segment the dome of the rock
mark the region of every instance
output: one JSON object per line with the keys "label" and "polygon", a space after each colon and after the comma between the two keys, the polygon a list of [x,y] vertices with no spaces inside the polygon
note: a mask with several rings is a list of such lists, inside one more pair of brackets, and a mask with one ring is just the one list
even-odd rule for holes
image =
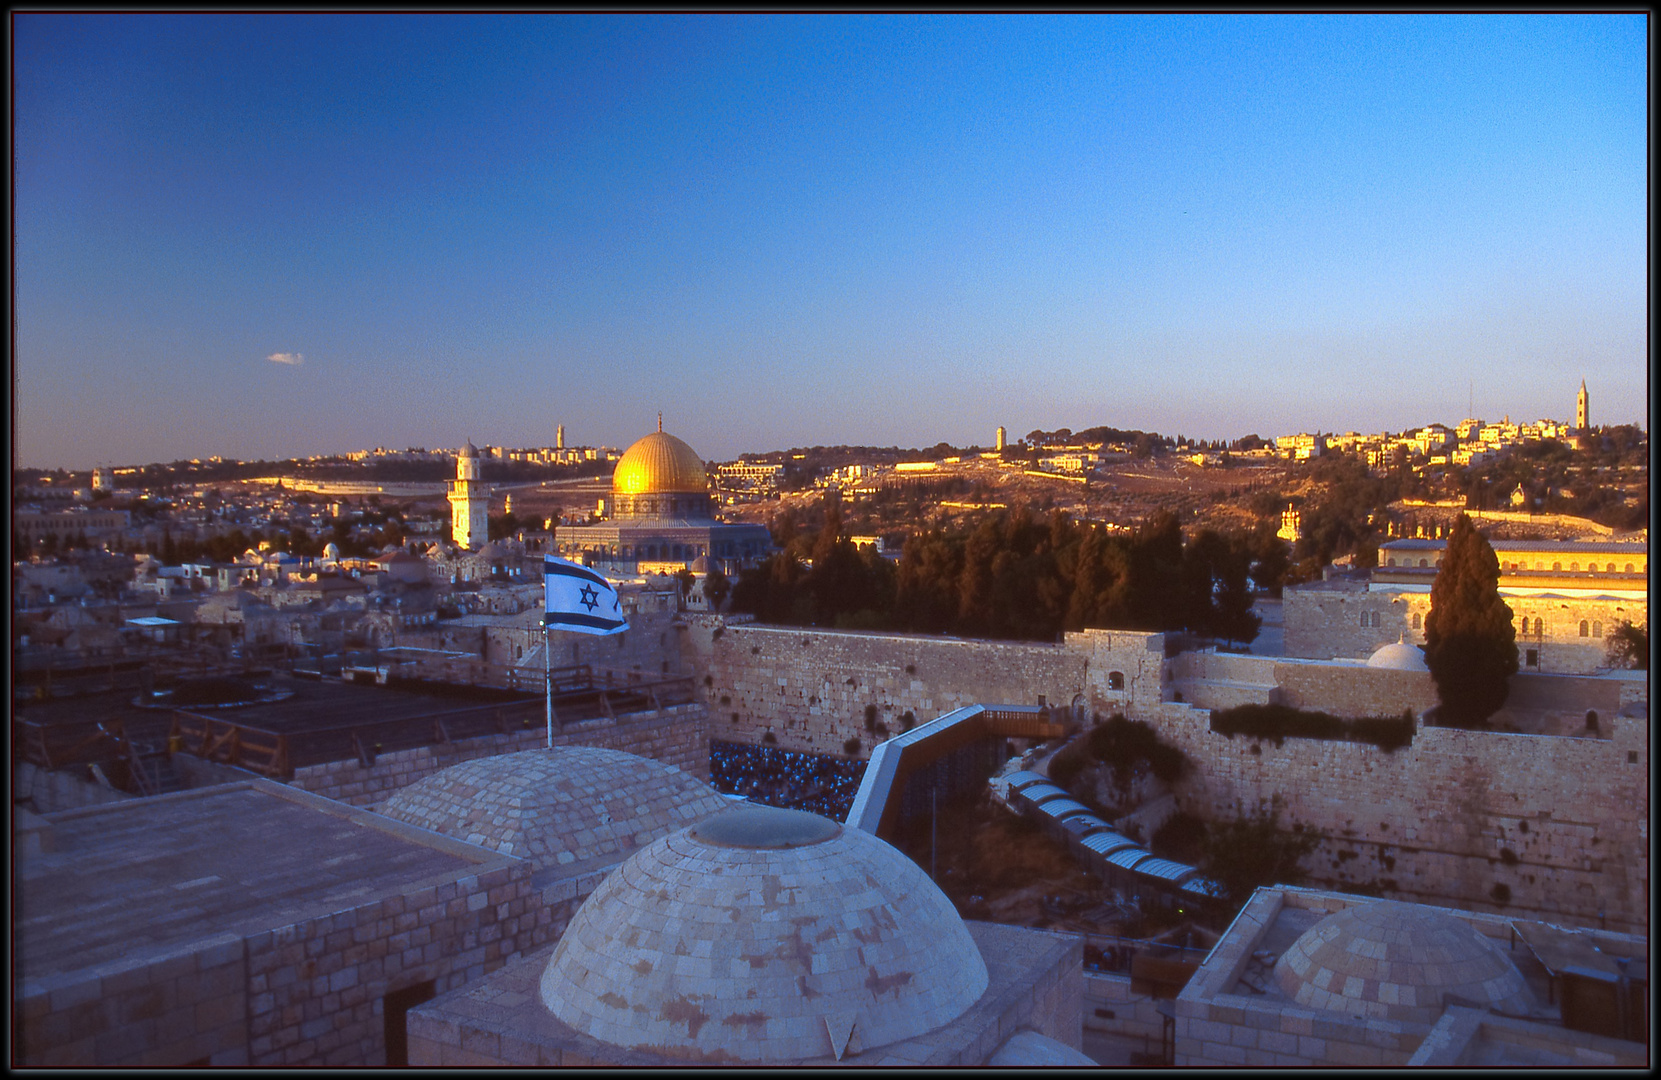
{"label": "dome of the rock", "polygon": [[847,1049],[866,1050],[930,1032],[962,1015],[988,988],[988,970],[973,939],[945,895],[903,854],[869,834],[805,812],[744,805],[658,840],[616,869],[581,907],[548,963],[540,985],[543,1004],[565,1025],[609,1044],[708,1063],[757,1063],[838,1057]]}
{"label": "dome of the rock", "polygon": [[621,859],[661,837],[725,809],[729,802],[709,785],[673,766],[619,751],[592,747],[557,747],[480,758],[455,764],[397,791],[377,809],[386,816],[530,861],[539,868],[575,868],[607,858]]}
{"label": "dome of the rock", "polygon": [[708,491],[708,477],[702,460],[689,444],[660,430],[641,438],[627,450],[617,464],[613,478],[613,493],[619,495],[686,493],[702,494]]}
{"label": "dome of the rock", "polygon": [[1275,977],[1283,992],[1299,1005],[1386,1020],[1435,1023],[1447,1005],[1460,1002],[1510,1012],[1527,1012],[1532,1002],[1521,974],[1499,946],[1467,923],[1431,908],[1391,900],[1353,905],[1321,919],[1301,935],[1276,962]]}

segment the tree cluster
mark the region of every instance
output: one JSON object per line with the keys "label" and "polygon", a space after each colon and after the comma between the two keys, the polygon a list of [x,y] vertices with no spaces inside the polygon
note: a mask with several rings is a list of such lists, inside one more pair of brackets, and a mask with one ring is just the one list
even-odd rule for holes
{"label": "tree cluster", "polygon": [[1251,610],[1250,573],[1254,552],[1248,536],[1203,530],[1185,544],[1176,517],[1161,513],[1131,536],[1114,535],[1058,511],[1041,520],[1024,508],[988,516],[970,530],[929,532],[909,536],[897,566],[868,550],[856,550],[842,533],[840,511],[832,505],[823,528],[811,539],[797,535],[793,518],[780,521],[774,536],[783,550],[743,576],[733,591],[733,607],[769,622],[1029,640],[1054,640],[1061,631],[1097,627],[1167,631],[1184,630],[1231,641],[1251,642],[1261,622]]}

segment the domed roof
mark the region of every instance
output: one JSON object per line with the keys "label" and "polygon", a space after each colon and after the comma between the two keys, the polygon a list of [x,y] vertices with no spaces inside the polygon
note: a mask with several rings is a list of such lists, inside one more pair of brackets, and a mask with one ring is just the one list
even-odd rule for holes
{"label": "domed roof", "polygon": [[477,448],[473,445],[469,439],[459,451],[458,457],[465,458],[476,458],[478,454]]}
{"label": "domed roof", "polygon": [[460,762],[398,790],[378,808],[385,816],[532,861],[539,869],[577,865],[606,856],[624,857],[658,838],[724,809],[729,802],[709,785],[673,766],[619,751],[592,747],[561,747],[520,752]]}
{"label": "domed roof", "polygon": [[1423,672],[1428,670],[1421,648],[1401,642],[1383,645],[1368,658],[1366,667]]}
{"label": "domed roof", "polygon": [[676,493],[705,493],[708,489],[708,478],[701,458],[687,443],[662,431],[661,428],[636,442],[624,453],[615,469],[612,487],[615,494]]}
{"label": "domed roof", "polygon": [[560,1021],[603,1042],[706,1062],[780,1062],[841,1056],[845,1049],[870,1049],[923,1034],[957,1018],[979,999],[989,986],[985,961],[948,899],[910,859],[870,834],[809,813],[745,804],[657,841],[614,870],[578,911],[549,961],[541,983],[541,1000]]}
{"label": "domed roof", "polygon": [[1501,947],[1468,924],[1429,907],[1392,901],[1377,901],[1352,906],[1323,918],[1298,938],[1277,961],[1274,975],[1284,993],[1300,1005],[1396,1021],[1433,1023],[1442,1015],[1449,995],[1510,1012],[1527,1012],[1533,1003],[1522,976]]}

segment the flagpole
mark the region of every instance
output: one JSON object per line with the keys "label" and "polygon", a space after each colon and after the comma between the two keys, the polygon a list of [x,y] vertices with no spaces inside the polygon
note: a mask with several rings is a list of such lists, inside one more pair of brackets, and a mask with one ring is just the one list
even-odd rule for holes
{"label": "flagpole", "polygon": [[544,655],[547,747],[552,750],[552,735],[553,717],[550,650],[549,639],[549,630],[545,615],[544,624]]}

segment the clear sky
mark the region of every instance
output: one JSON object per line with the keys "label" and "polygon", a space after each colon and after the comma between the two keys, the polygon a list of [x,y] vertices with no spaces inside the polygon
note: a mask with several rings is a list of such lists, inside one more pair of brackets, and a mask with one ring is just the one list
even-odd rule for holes
{"label": "clear sky", "polygon": [[1392,430],[1477,416],[1570,419],[1584,377],[1596,423],[1648,423],[1647,18],[1643,15],[1381,16],[167,15],[15,13],[15,458],[21,466],[84,468],[207,456],[284,457],[378,446],[551,445],[562,421],[570,445],[623,445],[664,423],[710,459],[796,444],[990,445],[994,431],[1108,425],[1211,439],[1312,430]]}

